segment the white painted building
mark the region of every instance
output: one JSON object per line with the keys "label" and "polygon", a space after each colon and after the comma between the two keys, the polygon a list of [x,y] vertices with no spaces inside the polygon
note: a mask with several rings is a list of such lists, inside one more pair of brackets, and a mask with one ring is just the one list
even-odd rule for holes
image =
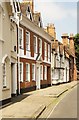
{"label": "white painted building", "polygon": [[67,52],[62,43],[61,43],[56,40],[56,41],[53,42],[52,51],[52,64],[51,62],[52,70],[52,84],[56,84],[66,82],[70,81],[69,80],[69,56]]}
{"label": "white painted building", "polygon": [[19,3],[15,0],[14,1],[10,0],[10,2],[0,2],[0,102],[2,102],[2,104],[3,104],[10,101],[11,97],[12,94],[16,94],[17,90],[17,28],[19,24],[19,18],[20,14],[19,14],[20,12]]}

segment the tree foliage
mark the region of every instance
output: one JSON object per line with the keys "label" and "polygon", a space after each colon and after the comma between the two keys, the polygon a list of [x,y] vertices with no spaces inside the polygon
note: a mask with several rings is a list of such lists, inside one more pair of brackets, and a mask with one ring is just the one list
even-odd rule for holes
{"label": "tree foliage", "polygon": [[74,40],[75,49],[76,59],[77,70],[79,71],[79,33],[75,35]]}

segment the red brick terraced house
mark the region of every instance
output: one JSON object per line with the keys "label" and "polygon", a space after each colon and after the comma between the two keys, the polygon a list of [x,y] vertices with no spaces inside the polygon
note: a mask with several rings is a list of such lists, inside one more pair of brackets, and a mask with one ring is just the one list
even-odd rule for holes
{"label": "red brick terraced house", "polygon": [[19,35],[19,66],[18,89],[19,89],[21,93],[36,89],[38,89],[52,85],[51,84],[51,43],[52,37],[41,28],[28,18],[27,16],[23,15],[22,16],[22,20],[20,22]]}

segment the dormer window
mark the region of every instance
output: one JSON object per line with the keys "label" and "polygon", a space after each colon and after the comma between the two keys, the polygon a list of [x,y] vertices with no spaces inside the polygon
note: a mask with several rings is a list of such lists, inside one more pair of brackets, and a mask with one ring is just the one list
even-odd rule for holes
{"label": "dormer window", "polygon": [[16,2],[17,10],[18,13],[20,10],[19,5],[18,4],[20,3]]}
{"label": "dormer window", "polygon": [[14,1],[13,4],[15,13],[16,11],[16,6]]}
{"label": "dormer window", "polygon": [[32,22],[32,15],[29,5],[26,10],[26,14],[27,18],[29,18]]}

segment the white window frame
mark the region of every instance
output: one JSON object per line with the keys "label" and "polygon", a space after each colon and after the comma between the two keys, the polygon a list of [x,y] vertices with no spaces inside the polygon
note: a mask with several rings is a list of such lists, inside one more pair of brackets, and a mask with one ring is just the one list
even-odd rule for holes
{"label": "white window frame", "polygon": [[[30,82],[30,64],[28,63],[26,63],[26,81]],[[28,66],[28,72],[27,69],[27,64]],[[27,77],[27,72],[28,74],[28,80]]]}
{"label": "white window frame", "polygon": [[[19,27],[19,47],[22,48],[23,48],[23,44],[24,46],[23,41],[23,28]],[[20,45],[20,31],[21,29],[22,31],[22,40],[21,41],[22,41]]]}
{"label": "white window frame", "polygon": [[[40,65],[40,80],[43,80],[43,65]],[[41,68],[42,68],[42,69],[41,70]]]}
{"label": "white window frame", "polygon": [[[35,39],[34,44],[34,53],[37,53],[37,38],[34,34],[34,39],[35,37],[34,41]],[[36,40],[36,44],[35,46],[35,42]]]}
{"label": "white window frame", "polygon": [[44,42],[44,50],[45,54],[44,55],[44,59],[47,60],[47,44],[48,43]]}
{"label": "white window frame", "polygon": [[44,66],[44,80],[47,80],[47,66]]}
{"label": "white window frame", "polygon": [[[35,64],[32,64],[32,80],[35,81]],[[34,72],[33,69],[33,65],[34,67]],[[33,75],[34,73],[34,77]]]}
{"label": "white window frame", "polygon": [[39,38],[39,42],[40,40],[39,45],[39,52],[42,56],[42,39]]}
{"label": "white window frame", "polygon": [[[20,62],[19,65],[20,69],[19,67],[20,73],[19,71],[20,82],[23,82],[23,62]],[[22,64],[22,71],[20,65]]]}
{"label": "white window frame", "polygon": [[50,52],[51,52],[50,48],[51,48],[50,44],[48,44],[48,61],[50,61]]}
{"label": "white window frame", "polygon": [[[26,35],[28,32],[28,44],[27,43],[27,37],[26,40],[26,51],[30,51],[30,32],[26,30]],[[28,46],[28,47],[27,49],[27,44]]]}
{"label": "white window frame", "polygon": [[6,63],[4,63],[3,66],[3,88],[6,88],[7,87],[6,76]]}

